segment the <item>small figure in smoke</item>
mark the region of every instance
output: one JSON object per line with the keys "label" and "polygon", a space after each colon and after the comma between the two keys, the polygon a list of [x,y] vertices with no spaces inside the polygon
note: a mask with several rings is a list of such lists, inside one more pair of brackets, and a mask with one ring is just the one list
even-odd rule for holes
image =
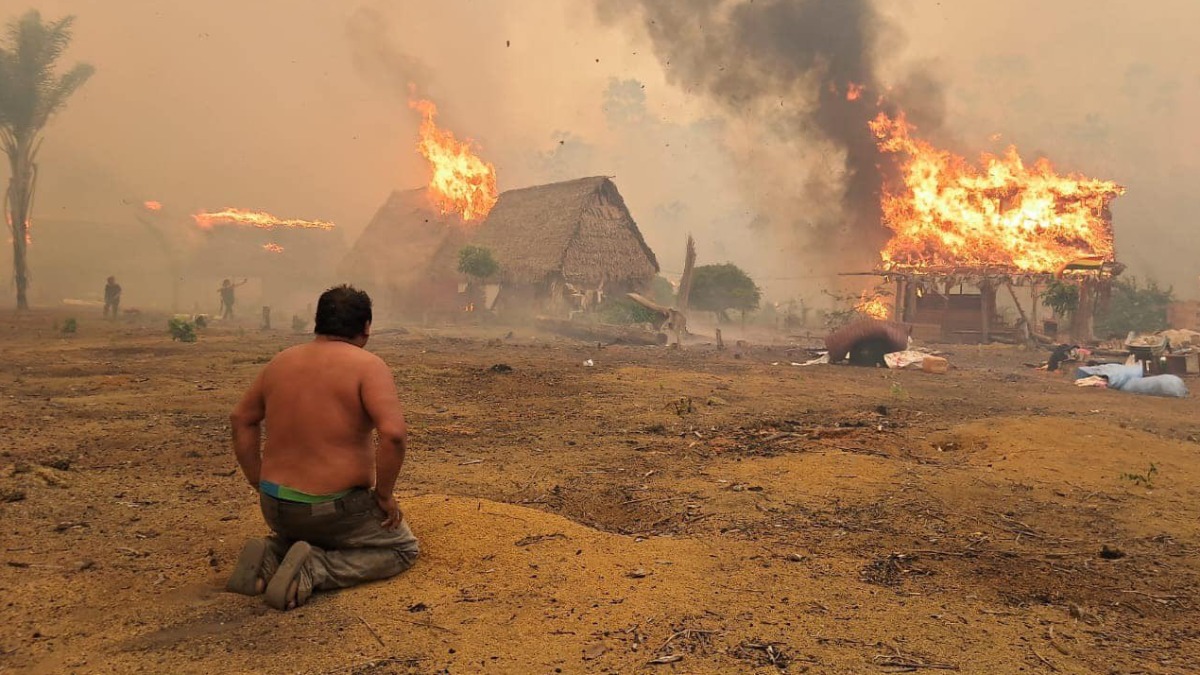
{"label": "small figure in smoke", "polygon": [[116,281],[114,276],[108,276],[104,291],[104,315],[106,318],[110,316],[110,310],[112,318],[117,318],[118,314],[122,288]]}
{"label": "small figure in smoke", "polygon": [[229,279],[224,279],[221,287],[218,291],[221,303],[220,313],[222,319],[232,319],[234,315],[233,308],[235,301],[235,288],[248,282],[245,278],[241,282],[234,283]]}

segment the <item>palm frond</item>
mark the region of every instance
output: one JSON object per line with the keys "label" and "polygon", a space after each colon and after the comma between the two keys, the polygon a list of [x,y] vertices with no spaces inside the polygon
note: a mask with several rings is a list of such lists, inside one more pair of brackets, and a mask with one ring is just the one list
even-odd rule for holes
{"label": "palm frond", "polygon": [[48,23],[44,23],[38,10],[31,10],[9,24],[6,34],[7,45],[0,47],[0,129],[5,129],[17,140],[30,143],[53,114],[62,108],[69,96],[85,83],[94,71],[91,66],[84,64],[77,65],[61,77],[56,75],[54,67],[69,46],[74,17],[70,16]]}

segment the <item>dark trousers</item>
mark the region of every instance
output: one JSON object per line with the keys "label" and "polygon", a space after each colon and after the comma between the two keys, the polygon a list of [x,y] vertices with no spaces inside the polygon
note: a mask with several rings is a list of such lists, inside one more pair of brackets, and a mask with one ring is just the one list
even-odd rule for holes
{"label": "dark trousers", "polygon": [[281,500],[262,493],[260,502],[264,519],[274,534],[267,539],[276,560],[282,559],[293,542],[304,541],[312,546],[310,580],[312,589],[330,590],[395,576],[413,566],[419,554],[418,541],[405,521],[394,531],[380,526],[387,516],[375,501],[372,491],[357,488],[343,498],[319,504],[306,504]]}

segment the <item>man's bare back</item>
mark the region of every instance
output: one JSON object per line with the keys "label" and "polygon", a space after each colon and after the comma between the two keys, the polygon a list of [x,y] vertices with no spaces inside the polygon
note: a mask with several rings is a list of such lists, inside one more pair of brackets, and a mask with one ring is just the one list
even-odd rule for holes
{"label": "man's bare back", "polygon": [[[363,349],[369,340],[372,314],[369,295],[347,285],[329,289],[318,298],[314,341],[282,351],[260,372],[230,416],[235,454],[247,481],[261,492],[260,504],[273,536],[246,541],[227,585],[228,590],[248,595],[264,594],[268,606],[284,610],[304,603],[314,589],[330,590],[397,575],[415,562],[419,549],[392,493],[405,458],[407,430],[390,369],[380,358]],[[371,430],[378,432],[378,448],[371,443]],[[263,445],[264,421],[269,431]]]}
{"label": "man's bare back", "polygon": [[368,411],[366,397],[390,398],[395,406],[399,406],[387,367],[377,356],[343,341],[320,339],[288,349],[276,356],[264,370],[260,379],[267,423],[267,436],[262,452],[262,479],[313,494],[325,494],[355,487],[374,487],[374,455],[370,435],[375,425]]}

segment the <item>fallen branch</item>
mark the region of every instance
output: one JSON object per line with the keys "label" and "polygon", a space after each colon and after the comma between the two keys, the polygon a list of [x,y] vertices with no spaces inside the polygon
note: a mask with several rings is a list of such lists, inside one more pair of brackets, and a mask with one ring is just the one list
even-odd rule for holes
{"label": "fallen branch", "polygon": [[322,675],[334,675],[340,673],[352,673],[364,669],[373,669],[387,665],[402,665],[415,666],[425,659],[418,657],[410,658],[384,657],[356,663],[326,671],[323,671]]}
{"label": "fallen branch", "polygon": [[387,648],[387,646],[372,625],[363,617],[355,612],[354,616],[365,626],[381,647]]}
{"label": "fallen branch", "polygon": [[621,502],[621,505],[628,505],[638,503],[643,503],[647,502],[654,503],[662,503],[682,500],[690,498],[686,496],[680,496],[676,497],[657,499],[653,497],[640,498]]}

